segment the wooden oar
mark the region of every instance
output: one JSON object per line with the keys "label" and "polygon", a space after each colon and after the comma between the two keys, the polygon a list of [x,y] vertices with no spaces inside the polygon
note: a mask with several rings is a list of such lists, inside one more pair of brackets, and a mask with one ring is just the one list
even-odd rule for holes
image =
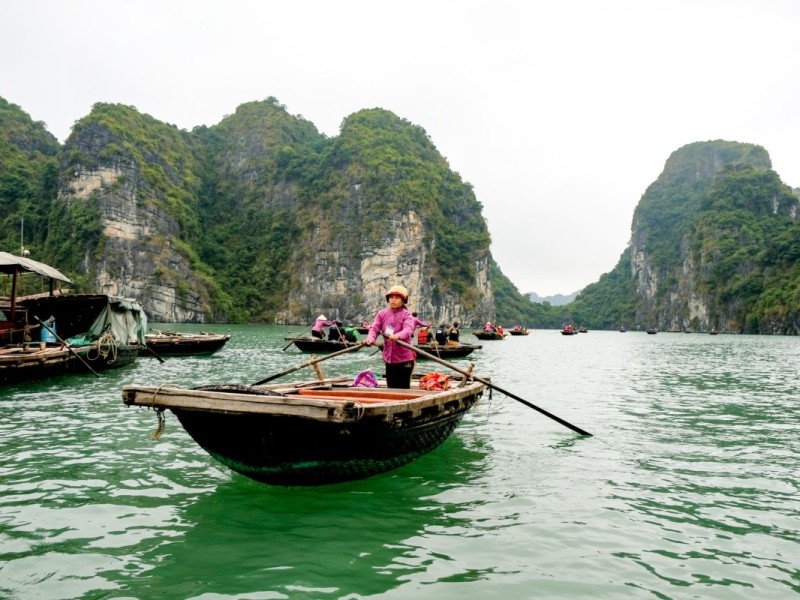
{"label": "wooden oar", "polygon": [[55,331],[45,324],[37,315],[33,317],[46,329],[64,346],[77,358],[97,377],[99,378],[100,376],[80,355],[73,350],[69,344],[58,335]]}
{"label": "wooden oar", "polygon": [[350,352],[357,350],[364,346],[366,342],[362,342],[344,349],[318,358],[314,358],[304,363],[268,377],[252,384],[249,385],[253,386],[258,386],[306,367],[311,366],[328,359]]}
{"label": "wooden oar", "polygon": [[456,366],[436,356],[426,352],[416,347],[401,340],[396,340],[396,343],[439,363],[465,376],[480,382],[517,401],[539,412],[582,435],[589,436],[593,435],[582,429],[539,407],[524,399],[519,397],[508,391],[503,389],[487,380],[463,370]]}
{"label": "wooden oar", "polygon": [[[312,325],[309,325],[297,336],[294,337],[299,337],[305,333],[311,326]],[[291,340],[283,349],[284,352],[289,346],[291,346],[294,341],[295,340]]]}
{"label": "wooden oar", "polygon": [[156,358],[162,363],[164,363],[165,361],[166,360],[162,357],[151,348],[147,345],[146,340],[145,341],[144,346],[146,350],[147,350]]}

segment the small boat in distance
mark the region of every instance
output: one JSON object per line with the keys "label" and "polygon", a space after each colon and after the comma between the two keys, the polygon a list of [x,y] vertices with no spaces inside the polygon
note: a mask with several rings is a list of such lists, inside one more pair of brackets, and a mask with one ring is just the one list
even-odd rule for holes
{"label": "small boat in distance", "polygon": [[348,348],[359,345],[359,342],[354,342],[324,339],[308,336],[310,337],[287,337],[283,339],[288,342],[293,342],[297,349],[303,352],[314,353],[330,353],[339,351]]}
{"label": "small boat in distance", "polygon": [[587,328],[583,325],[581,325],[578,329],[578,333],[586,333],[588,332]]}
{"label": "small boat in distance", "polygon": [[160,356],[171,355],[207,355],[219,351],[227,342],[232,337],[228,334],[217,334],[206,332],[183,332],[156,330],[152,330],[145,335],[147,347]]}
{"label": "small boat in distance", "polygon": [[[439,344],[435,342],[424,344],[415,344],[414,347],[433,355],[443,359],[463,358],[469,355],[475,350],[481,349],[482,345],[461,343],[455,344]],[[417,354],[418,360],[427,360],[427,357]]]}
{"label": "small boat in distance", "polygon": [[651,334],[652,335],[657,334],[657,329],[655,328],[650,328],[647,330],[647,334]]}
{"label": "small boat in distance", "polygon": [[509,331],[510,335],[515,336],[524,336],[529,334],[529,331],[524,327],[515,326],[515,327],[510,330]]}
{"label": "small boat in distance", "polygon": [[562,328],[561,333],[563,335],[574,335],[577,333],[572,325],[566,325]]}
{"label": "small boat in distance", "polygon": [[449,389],[434,391],[419,389],[419,380],[408,389],[352,387],[352,378],[338,378],[259,386],[213,385],[196,388],[125,386],[122,391],[123,404],[172,411],[192,438],[215,459],[242,475],[266,484],[289,486],[311,486],[361,479],[399,467],[438,447],[454,430],[482,395],[487,385],[477,381],[451,382]]}

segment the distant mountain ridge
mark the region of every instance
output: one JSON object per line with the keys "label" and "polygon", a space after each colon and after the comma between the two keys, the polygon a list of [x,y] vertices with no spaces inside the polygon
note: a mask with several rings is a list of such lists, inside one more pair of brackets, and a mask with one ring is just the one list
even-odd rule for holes
{"label": "distant mountain ridge", "polygon": [[534,292],[529,292],[524,294],[531,302],[540,303],[548,302],[551,306],[563,306],[568,304],[574,300],[580,292],[579,290],[567,295],[562,294],[558,294],[547,296],[540,296]]}

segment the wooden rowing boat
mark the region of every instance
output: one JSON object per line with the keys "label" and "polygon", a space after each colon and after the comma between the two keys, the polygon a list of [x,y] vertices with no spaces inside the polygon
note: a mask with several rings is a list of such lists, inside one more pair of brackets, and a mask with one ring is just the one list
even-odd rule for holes
{"label": "wooden rowing boat", "polygon": [[220,385],[197,388],[125,386],[121,392],[125,405],[172,411],[193,439],[214,458],[238,473],[267,484],[311,486],[361,479],[399,467],[436,448],[449,436],[482,395],[487,385],[475,380],[443,391],[421,390],[415,382],[413,389],[353,388],[351,378],[342,378],[257,386]]}
{"label": "wooden rowing boat", "polygon": [[483,329],[478,329],[473,331],[473,335],[479,339],[484,340],[503,340],[507,333],[501,333],[496,330],[487,331]]}
{"label": "wooden rowing boat", "polygon": [[313,337],[286,337],[285,341],[292,342],[300,351],[318,354],[336,352],[341,350],[359,345],[359,342],[352,342],[322,339]]}
{"label": "wooden rowing boat", "polygon": [[[146,316],[138,302],[100,294],[67,294],[56,296],[42,296],[25,298],[18,301],[16,309],[18,315],[23,315],[26,328],[39,334],[41,329],[53,336],[41,348],[42,341],[8,345],[0,349],[0,385],[47,378],[57,375],[76,372],[93,372],[126,366],[134,363],[143,346],[146,327]],[[48,319],[52,316],[54,320],[38,324],[36,319]]]}
{"label": "wooden rowing boat", "polygon": [[145,335],[146,345],[158,355],[207,355],[219,351],[227,342],[232,337],[228,334],[218,334],[206,332],[180,332],[156,330],[152,330]]}
{"label": "wooden rowing boat", "polygon": [[[443,359],[462,358],[467,356],[475,350],[481,349],[482,345],[472,344],[438,344],[434,342],[430,343],[413,345],[417,349],[419,349]],[[418,359],[424,360],[428,358],[418,353]]]}

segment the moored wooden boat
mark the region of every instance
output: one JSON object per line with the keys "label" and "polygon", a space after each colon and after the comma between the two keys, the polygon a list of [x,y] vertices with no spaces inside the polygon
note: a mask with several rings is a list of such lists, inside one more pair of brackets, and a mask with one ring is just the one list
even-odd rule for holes
{"label": "moored wooden boat", "polygon": [[[475,350],[481,349],[483,346],[476,344],[466,344],[462,343],[454,344],[440,344],[434,342],[425,344],[415,344],[414,347],[422,350],[433,355],[443,359],[461,358],[469,355]],[[418,359],[423,360],[427,358],[418,353]]]}
{"label": "moored wooden boat", "polygon": [[158,355],[199,355],[212,354],[222,348],[230,338],[230,334],[218,334],[206,332],[183,332],[152,330],[145,335],[146,345]]}
{"label": "moored wooden boat", "polygon": [[284,340],[288,342],[293,342],[298,349],[303,352],[308,352],[317,354],[324,353],[336,352],[341,350],[359,345],[358,342],[337,341],[310,337],[288,337]]}
{"label": "moored wooden boat", "polygon": [[529,335],[529,331],[525,328],[513,328],[507,332],[513,336],[524,336]]}
{"label": "moored wooden boat", "polygon": [[320,485],[364,478],[399,467],[434,449],[446,439],[481,396],[486,386],[477,380],[441,392],[418,389],[354,388],[348,378],[256,386],[222,385],[196,388],[124,386],[122,394],[124,404],[171,410],[192,438],[213,457],[233,470],[254,480],[275,485]]}
{"label": "moored wooden boat", "polygon": [[[71,372],[96,371],[124,366],[133,363],[144,343],[147,318],[141,306],[136,301],[99,294],[72,294],[54,288],[56,282],[73,283],[54,268],[27,258],[0,252],[0,272],[13,277],[11,298],[0,302],[3,317],[0,337],[5,343],[0,350],[0,385],[44,378]],[[49,281],[49,292],[28,296],[18,296],[19,285],[23,276],[35,276]]]}
{"label": "moored wooden boat", "polygon": [[[71,373],[89,371],[81,360],[87,361],[91,364],[97,362],[89,359],[89,347],[79,348],[74,348],[72,353],[68,348],[57,345],[47,345],[43,348],[37,343],[26,346],[7,347],[0,349],[0,384],[11,384],[48,378]],[[93,367],[102,368],[97,363]]]}

